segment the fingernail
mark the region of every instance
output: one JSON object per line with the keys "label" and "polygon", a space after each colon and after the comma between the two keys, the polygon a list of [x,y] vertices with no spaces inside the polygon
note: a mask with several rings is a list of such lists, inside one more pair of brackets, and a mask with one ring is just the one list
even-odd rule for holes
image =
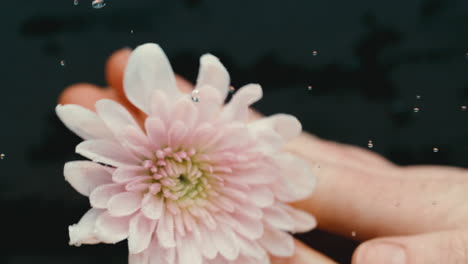
{"label": "fingernail", "polygon": [[376,242],[374,243],[367,244],[358,250],[356,259],[357,259],[356,264],[406,264],[407,257],[404,248],[397,244],[385,242]]}

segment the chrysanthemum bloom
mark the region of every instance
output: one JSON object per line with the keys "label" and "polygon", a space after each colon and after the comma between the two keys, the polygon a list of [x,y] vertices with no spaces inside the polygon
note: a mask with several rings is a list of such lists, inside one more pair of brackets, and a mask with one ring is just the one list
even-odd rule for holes
{"label": "chrysanthemum bloom", "polygon": [[279,114],[248,123],[248,107],[262,97],[260,85],[252,84],[241,87],[224,107],[224,101],[228,93],[230,80],[229,74],[217,58],[211,55],[202,55],[200,70],[194,94],[189,95],[179,92],[172,69],[163,51],[156,44],[146,44],[137,48],[130,57],[124,76],[124,90],[129,101],[148,115],[141,126],[124,107],[113,101],[105,99],[96,102],[96,113],[76,105],[59,105],[55,111],[68,128],[85,140],[76,147],[76,152],[93,161],[70,161],[64,168],[65,179],[79,192],[89,197],[91,208],[78,223],[69,227],[70,244],[115,243],[127,239],[130,254],[129,263],[137,264],[261,263],[269,263],[268,253],[277,256],[291,256],[294,251],[293,237],[287,232],[303,232],[312,229],[316,223],[313,217],[286,204],[307,197],[314,189],[315,179],[306,162],[282,150],[283,145],[301,132],[301,124],[294,116]]}

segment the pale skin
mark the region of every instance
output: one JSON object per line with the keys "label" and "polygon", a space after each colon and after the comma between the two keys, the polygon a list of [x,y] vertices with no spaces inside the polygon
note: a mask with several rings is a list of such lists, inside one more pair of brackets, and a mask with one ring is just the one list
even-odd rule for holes
{"label": "pale skin", "polygon": [[[318,228],[345,236],[364,241],[353,254],[353,264],[427,264],[434,263],[449,264],[468,263],[468,183],[468,169],[442,166],[399,166],[366,149],[342,144],[320,139],[304,131],[300,136],[287,145],[286,150],[297,154],[309,161],[317,178],[316,191],[307,199],[293,205],[311,213],[318,219]],[[122,83],[124,70],[131,50],[126,49],[115,52],[109,59],[106,66],[106,78],[109,86],[104,89],[90,83],[79,83],[65,89],[59,99],[59,104],[77,104],[93,110],[95,101],[105,98],[116,100],[128,108],[137,119],[143,120],[144,115],[124,98]],[[327,264],[336,262],[296,240],[296,252],[294,256],[286,259],[272,258],[274,264]],[[177,84],[182,91],[186,93],[192,91],[193,85],[177,75]],[[252,118],[258,118],[260,114],[252,112]]]}

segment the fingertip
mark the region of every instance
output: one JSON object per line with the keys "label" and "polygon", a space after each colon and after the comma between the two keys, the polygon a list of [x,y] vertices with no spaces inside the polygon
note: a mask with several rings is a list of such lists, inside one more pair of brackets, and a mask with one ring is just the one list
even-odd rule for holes
{"label": "fingertip", "polygon": [[175,76],[176,80],[176,84],[178,88],[179,88],[181,92],[186,93],[190,93],[193,89],[193,84],[184,78],[179,75],[176,74]]}
{"label": "fingertip", "polygon": [[125,97],[123,89],[123,84],[124,72],[129,58],[132,51],[130,48],[124,48],[115,52],[111,55],[107,61],[105,75],[106,73],[106,79],[110,87],[114,89],[117,95],[123,99]]}
{"label": "fingertip", "polygon": [[111,89],[103,89],[95,85],[87,83],[79,83],[70,86],[65,89],[60,95],[58,99],[58,103],[62,105],[69,104],[77,104],[94,111],[95,110],[94,106],[95,102],[101,99],[106,98],[116,98]]}

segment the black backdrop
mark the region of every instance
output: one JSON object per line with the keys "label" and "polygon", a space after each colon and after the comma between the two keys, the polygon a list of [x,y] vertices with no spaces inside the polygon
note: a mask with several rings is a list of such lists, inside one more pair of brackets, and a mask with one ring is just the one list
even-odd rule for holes
{"label": "black backdrop", "polygon": [[[207,52],[217,55],[229,69],[235,87],[252,82],[263,84],[265,97],[255,107],[265,114],[284,112],[297,115],[306,130],[321,137],[364,147],[372,140],[373,150],[402,165],[424,163],[468,166],[468,110],[464,111],[461,106],[468,105],[468,2],[463,0],[328,1],[300,0],[295,1],[145,0],[109,0],[103,9],[91,9],[91,0],[81,0],[75,7],[72,0],[55,0],[43,1],[25,0],[20,1],[2,1],[1,36],[0,152],[6,155],[0,162],[0,204],[2,229],[0,243],[1,263],[15,264],[32,263],[126,263],[127,252],[125,242],[115,246],[104,245],[76,248],[68,246],[67,226],[78,221],[88,207],[87,199],[76,192],[64,181],[62,173],[63,162],[80,158],[72,152],[79,139],[64,128],[53,113],[57,96],[66,85],[84,81],[104,85],[103,71],[105,59],[116,49],[135,46],[147,42],[157,42],[166,50],[176,72],[194,81],[198,68],[198,57]],[[343,263],[347,263],[357,243],[319,231],[299,236],[309,244]]]}

